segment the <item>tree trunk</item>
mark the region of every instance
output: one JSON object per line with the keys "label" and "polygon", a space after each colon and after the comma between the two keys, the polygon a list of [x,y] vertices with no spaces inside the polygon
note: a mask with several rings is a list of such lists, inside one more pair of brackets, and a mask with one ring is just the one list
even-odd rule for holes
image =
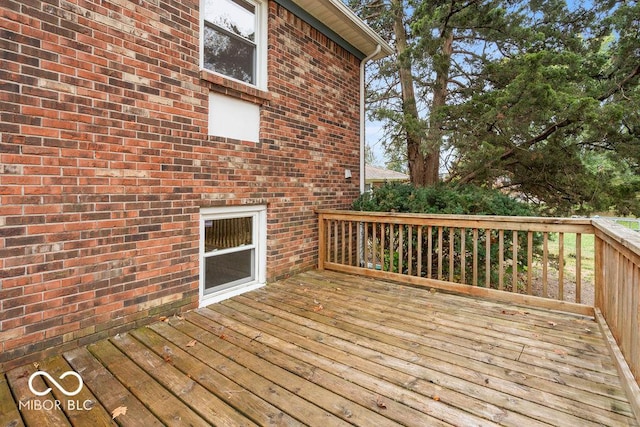
{"label": "tree trunk", "polygon": [[439,181],[440,153],[442,145],[443,134],[440,125],[437,112],[439,108],[446,106],[448,91],[449,72],[453,47],[453,33],[445,28],[444,32],[440,38],[442,41],[442,49],[440,57],[435,61],[436,77],[433,95],[433,101],[430,114],[430,125],[428,133],[426,148],[427,152],[425,156],[427,183],[434,184]]}
{"label": "tree trunk", "polygon": [[404,24],[404,6],[402,0],[392,0],[391,5],[394,15],[394,31],[396,38],[396,46],[398,66],[401,89],[404,125],[407,147],[410,180],[414,185],[423,186],[430,184],[427,174],[427,163],[422,148],[424,133],[421,126],[415,96],[411,57],[408,51],[406,30]]}

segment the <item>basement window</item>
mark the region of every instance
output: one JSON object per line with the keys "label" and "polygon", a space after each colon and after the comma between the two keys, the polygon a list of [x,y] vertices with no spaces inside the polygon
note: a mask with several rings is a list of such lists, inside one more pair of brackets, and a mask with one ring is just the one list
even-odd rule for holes
{"label": "basement window", "polygon": [[251,206],[203,209],[201,213],[200,230],[200,307],[205,306],[256,288],[264,285],[266,273],[266,206]]}

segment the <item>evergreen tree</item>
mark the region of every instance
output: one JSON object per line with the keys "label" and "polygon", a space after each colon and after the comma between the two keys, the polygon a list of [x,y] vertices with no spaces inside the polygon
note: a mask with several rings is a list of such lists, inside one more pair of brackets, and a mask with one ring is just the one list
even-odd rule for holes
{"label": "evergreen tree", "polygon": [[559,214],[615,209],[622,213],[640,213],[639,189],[640,145],[639,133],[640,13],[637,2],[610,0],[586,7],[572,2],[570,8],[565,1],[388,0],[354,1],[349,3],[375,28],[383,33],[396,48],[396,55],[373,65],[368,89],[372,118],[386,121],[388,149],[405,153],[412,182],[417,185],[431,185],[437,182],[440,153],[447,149],[452,158],[448,179],[454,182],[504,187],[540,204],[549,212]]}

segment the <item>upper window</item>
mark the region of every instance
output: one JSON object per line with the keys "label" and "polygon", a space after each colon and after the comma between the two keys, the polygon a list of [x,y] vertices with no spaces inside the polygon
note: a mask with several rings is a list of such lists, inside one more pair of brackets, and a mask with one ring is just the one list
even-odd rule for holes
{"label": "upper window", "polygon": [[261,4],[255,1],[243,0],[203,0],[203,68],[246,83],[257,86],[262,86],[262,73],[264,49],[262,45],[264,26],[262,16]]}

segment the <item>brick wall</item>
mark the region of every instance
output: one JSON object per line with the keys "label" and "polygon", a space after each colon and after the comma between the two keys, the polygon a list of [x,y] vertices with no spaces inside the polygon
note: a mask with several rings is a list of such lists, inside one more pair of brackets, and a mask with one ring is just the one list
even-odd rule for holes
{"label": "brick wall", "polygon": [[[1,48],[0,87],[0,362],[4,368],[95,340],[197,305],[198,293],[199,210],[204,207],[261,203],[268,206],[267,279],[274,280],[314,266],[317,260],[317,231],[314,207],[345,207],[357,196],[359,179],[358,126],[358,60],[273,1],[269,6],[268,92],[260,92],[198,70],[198,0],[159,1],[5,0],[0,7]],[[207,136],[207,102],[210,89],[243,98],[262,105],[260,143],[226,140]],[[352,169],[353,179],[344,179],[344,168]]]}

